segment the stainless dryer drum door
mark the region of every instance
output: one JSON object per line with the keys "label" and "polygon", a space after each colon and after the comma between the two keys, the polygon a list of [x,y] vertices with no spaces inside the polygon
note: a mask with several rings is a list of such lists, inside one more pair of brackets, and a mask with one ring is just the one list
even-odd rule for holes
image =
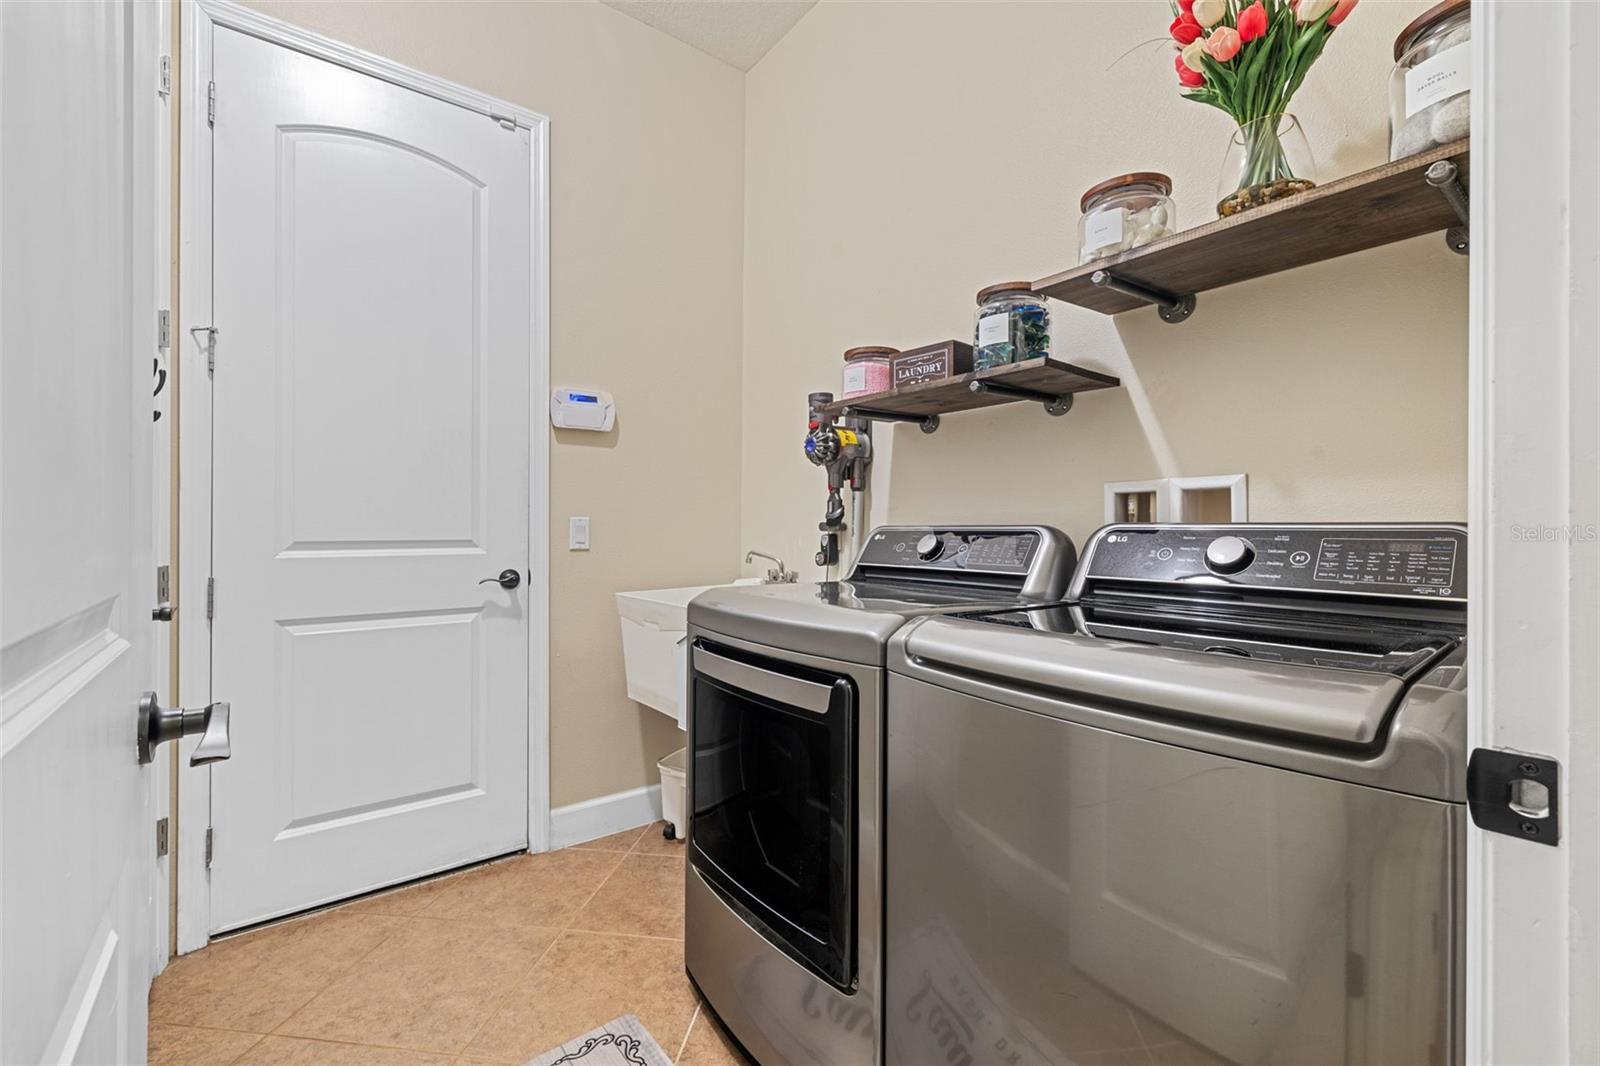
{"label": "stainless dryer drum door", "polygon": [[694,864],[714,890],[778,947],[841,989],[849,989],[855,973],[856,737],[857,698],[851,680],[698,640],[693,649],[693,759],[690,843]]}

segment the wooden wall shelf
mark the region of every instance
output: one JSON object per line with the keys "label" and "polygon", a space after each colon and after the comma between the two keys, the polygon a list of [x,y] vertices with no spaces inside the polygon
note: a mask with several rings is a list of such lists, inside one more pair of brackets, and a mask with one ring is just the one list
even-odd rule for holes
{"label": "wooden wall shelf", "polygon": [[[1446,229],[1452,248],[1466,252],[1465,177],[1469,168],[1469,141],[1463,140],[1322,185],[1281,201],[1184,231],[1145,247],[1064,271],[1034,283],[1034,289],[1051,297],[1110,315],[1156,303],[1167,321],[1183,321],[1193,312],[1196,293]],[[1429,168],[1440,162],[1454,165],[1457,174],[1451,175],[1448,165],[1430,175]]]}
{"label": "wooden wall shelf", "polygon": [[926,433],[935,431],[943,414],[1030,400],[1042,403],[1050,414],[1060,415],[1070,409],[1074,393],[1120,386],[1119,378],[1048,358],[1032,360],[839,401],[821,408],[821,412],[836,417],[847,416],[882,421],[917,422]]}

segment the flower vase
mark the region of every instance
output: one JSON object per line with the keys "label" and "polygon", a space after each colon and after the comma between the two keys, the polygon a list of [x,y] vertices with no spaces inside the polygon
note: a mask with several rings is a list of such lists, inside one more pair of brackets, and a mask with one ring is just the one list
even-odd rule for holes
{"label": "flower vase", "polygon": [[1314,187],[1315,165],[1306,137],[1294,115],[1284,114],[1268,116],[1241,124],[1231,137],[1219,180],[1218,216],[1228,217]]}

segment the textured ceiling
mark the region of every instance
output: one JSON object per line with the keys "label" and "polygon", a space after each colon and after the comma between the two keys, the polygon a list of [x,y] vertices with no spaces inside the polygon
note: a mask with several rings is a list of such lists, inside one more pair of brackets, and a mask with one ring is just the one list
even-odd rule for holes
{"label": "textured ceiling", "polygon": [[816,0],[601,0],[607,5],[741,70],[749,70],[815,4]]}

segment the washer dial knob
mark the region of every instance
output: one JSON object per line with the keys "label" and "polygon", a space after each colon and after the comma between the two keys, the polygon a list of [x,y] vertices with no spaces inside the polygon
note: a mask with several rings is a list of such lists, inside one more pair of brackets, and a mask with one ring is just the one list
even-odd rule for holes
{"label": "washer dial knob", "polygon": [[1206,549],[1205,558],[1208,567],[1215,572],[1222,574],[1230,574],[1240,572],[1249,566],[1255,557],[1255,550],[1249,542],[1237,536],[1223,536],[1212,540]]}
{"label": "washer dial knob", "polygon": [[930,533],[925,535],[919,539],[916,545],[916,550],[920,558],[927,560],[932,560],[941,554],[943,547],[943,541],[938,535]]}

